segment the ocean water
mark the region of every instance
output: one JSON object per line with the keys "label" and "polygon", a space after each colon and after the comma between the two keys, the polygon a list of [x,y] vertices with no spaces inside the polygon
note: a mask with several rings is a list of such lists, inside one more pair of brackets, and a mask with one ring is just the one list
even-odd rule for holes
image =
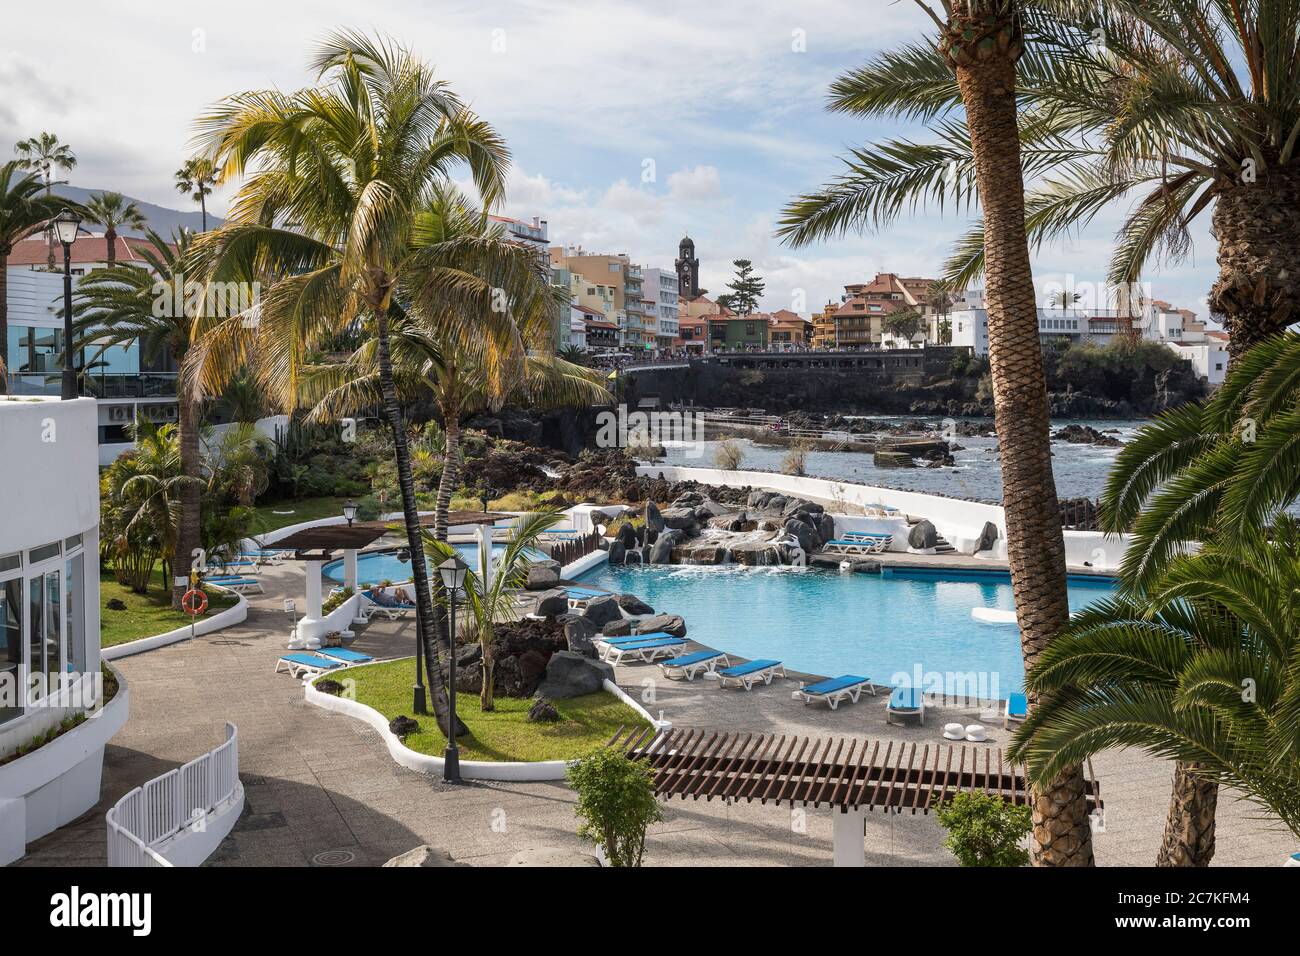
{"label": "ocean water", "polygon": [[[1017,627],[985,625],[970,618],[975,607],[1015,609],[1008,575],[994,571],[940,577],[897,570],[885,575],[849,574],[810,568],[717,566],[613,567],[603,565],[582,577],[582,583],[636,594],[659,611],[684,617],[689,637],[708,646],[749,659],[776,658],[794,670],[829,676],[854,673],[886,686],[903,674],[913,684],[936,686],[932,675],[939,675],[948,695],[1000,699],[1022,688],[1024,676]],[[1068,594],[1072,611],[1111,594],[1111,582],[1072,577]]]}
{"label": "ocean water", "polygon": [[[1002,491],[996,438],[958,436],[954,442],[962,448],[953,453],[956,467],[899,469],[877,469],[870,454],[846,452],[810,451],[804,465],[808,476],[852,481],[864,484],[978,500],[1001,501]],[[1052,443],[1054,476],[1059,498],[1099,497],[1119,448],[1057,442]],[[693,443],[666,443],[666,456],[659,463],[712,468],[718,442]],[[744,469],[779,471],[787,450],[742,440]],[[1072,423],[1088,425],[1099,431],[1117,430],[1113,437],[1128,442],[1143,423],[1139,421],[1053,420],[1052,432]],[[896,416],[880,419],[886,423],[902,420]],[[938,420],[929,417],[918,419],[937,425]]]}

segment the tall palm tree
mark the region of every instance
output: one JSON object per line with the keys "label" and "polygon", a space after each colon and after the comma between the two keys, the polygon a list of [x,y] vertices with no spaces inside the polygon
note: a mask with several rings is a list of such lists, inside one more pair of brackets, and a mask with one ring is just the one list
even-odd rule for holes
{"label": "tall palm tree", "polygon": [[[15,152],[24,168],[38,172],[43,180],[46,197],[51,198],[55,174],[60,169],[69,171],[76,167],[77,159],[70,147],[58,139],[57,135],[49,132],[42,132],[36,136],[18,142],[15,146]],[[47,267],[50,272],[56,269],[54,233],[52,229],[48,233],[48,252]]]}
{"label": "tall palm tree", "polygon": [[186,257],[192,246],[191,233],[181,232],[171,244],[153,231],[147,231],[147,243],[137,247],[144,265],[126,263],[89,272],[78,284],[73,304],[74,330],[82,348],[96,348],[95,361],[110,347],[138,345],[144,358],[170,356],[177,364],[178,439],[181,473],[189,480],[180,488],[176,575],[172,582],[173,605],[177,608],[188,585],[187,565],[192,553],[201,546],[201,469],[199,436],[201,405],[188,386],[184,365],[197,317],[183,290]]}
{"label": "tall palm tree", "polygon": [[[26,166],[20,161],[10,161],[0,166],[0,366],[9,368],[8,341],[7,276],[8,259],[16,243],[40,231],[61,209],[62,205],[56,198],[42,192],[42,183],[37,173],[24,171]],[[0,375],[0,394],[7,392],[7,380]]]}
{"label": "tall palm tree", "polygon": [[[200,120],[200,143],[223,179],[247,175],[224,226],[201,241],[204,275],[213,280],[257,270],[279,276],[251,315],[217,323],[205,331],[194,355],[195,387],[215,392],[254,356],[258,381],[288,409],[295,405],[308,351],[315,341],[360,327],[373,337],[383,411],[393,432],[397,472],[416,595],[419,645],[432,676],[442,673],[427,568],[424,558],[405,422],[392,374],[390,323],[405,292],[400,283],[415,277],[415,220],[434,186],[447,180],[454,166],[467,164],[479,191],[490,205],[500,195],[509,154],[500,138],[418,59],[391,42],[345,31],[324,39],[312,61],[321,85],[300,92],[256,91],[230,97]],[[482,306],[483,294],[475,282],[452,275],[420,293],[447,306],[428,315],[444,336],[463,343],[490,337],[504,344],[518,337],[513,322],[503,313],[472,329],[461,322],[457,301],[472,311]],[[443,681],[431,680],[433,708],[444,734],[462,731],[448,709]]]}
{"label": "tall palm tree", "polygon": [[140,417],[131,428],[136,448],[118,457],[106,470],[102,484],[103,508],[103,531],[101,547],[104,555],[114,566],[117,579],[137,593],[146,593],[156,561],[161,564],[164,583],[179,561],[181,499],[188,489],[197,487],[200,482],[183,475],[175,424],[155,425]]}
{"label": "tall palm tree", "polygon": [[[1295,743],[1300,716],[1300,564],[1300,525],[1289,514],[1277,517],[1271,542],[1262,536],[1239,537],[1228,547],[1211,546],[1196,555],[1175,557],[1142,598],[1124,597],[1085,609],[1043,655],[1028,681],[1045,699],[1016,734],[1012,755],[1025,761],[1032,780],[1051,779],[1064,768],[1110,747],[1133,747],[1198,768],[1197,779],[1210,785],[1228,784],[1278,816],[1296,835],[1300,835],[1300,760]],[[1166,829],[1165,842],[1173,840],[1172,855],[1197,851]]]}
{"label": "tall palm tree", "polygon": [[[894,53],[838,82],[832,96],[842,96],[843,85],[893,72],[901,56],[917,58],[934,68],[929,79],[944,91],[944,107],[962,106],[983,219],[991,369],[997,430],[1002,456],[1002,484],[1009,560],[1026,672],[1031,668],[1069,618],[1063,536],[1057,511],[1049,438],[1050,413],[1025,224],[1024,179],[1018,127],[1017,64],[1026,50],[1025,12],[1016,0],[971,0],[966,4],[944,1],[941,12],[919,3],[939,30],[934,52],[913,48],[904,54]],[[1038,865],[1093,865],[1093,853],[1082,767],[1074,764],[1035,790],[1032,860]],[[780,235],[795,245],[842,233],[847,227],[884,226],[906,206],[874,187],[865,196],[851,183],[839,182],[822,193],[797,199],[786,210]],[[865,100],[850,97],[855,112],[864,115],[918,112],[894,89]],[[877,148],[854,151],[859,160],[877,153]],[[914,174],[898,168],[895,173],[904,179]],[[1031,689],[1031,707],[1039,703]]]}
{"label": "tall palm tree", "polygon": [[[1223,317],[1233,359],[1295,320],[1300,283],[1300,227],[1287,212],[1300,202],[1300,6],[1295,3],[1206,3],[1201,0],[1039,0],[1024,4],[1033,44],[1017,66],[1022,166],[1034,184],[1027,198],[1026,227],[1035,246],[1069,234],[1118,202],[1135,199],[1118,233],[1108,281],[1121,289],[1138,282],[1146,265],[1186,255],[1190,248],[1187,225],[1210,208],[1220,271],[1209,297],[1211,311]],[[914,44],[885,55],[876,63],[841,77],[832,88],[832,108],[855,115],[889,114],[926,121],[937,137],[932,143],[895,140],[853,154],[842,177],[802,201],[811,227],[840,229],[928,199],[966,204],[975,194],[971,142],[964,128],[942,118],[959,103],[960,92],[937,54]],[[946,265],[946,274],[962,288],[984,268],[984,233],[977,222]]]}
{"label": "tall palm tree", "polygon": [[175,186],[178,192],[189,195],[192,200],[200,204],[202,223],[202,231],[206,233],[208,229],[206,209],[206,197],[210,195],[218,181],[216,168],[209,157],[197,156],[187,160],[174,176]]}
{"label": "tall palm tree", "polygon": [[[494,664],[496,625],[517,621],[515,597],[526,585],[531,561],[526,552],[535,547],[541,535],[558,523],[563,515],[551,510],[521,516],[500,554],[481,552],[477,568],[471,566],[464,583],[465,605],[469,615],[466,630],[477,639],[481,650],[482,685],[480,691],[480,710],[486,712],[494,711]],[[436,565],[459,555],[454,546],[426,531],[423,536],[427,559]],[[437,592],[440,605],[446,605],[446,591],[440,587]]]}
{"label": "tall palm tree", "polygon": [[116,242],[119,228],[142,230],[147,229],[147,221],[136,202],[127,200],[120,192],[102,192],[93,195],[85,205],[88,215],[88,221],[104,226],[107,249],[107,264],[111,269],[116,263]]}
{"label": "tall palm tree", "polygon": [[[1208,402],[1183,406],[1164,413],[1145,426],[1118,455],[1100,504],[1103,530],[1131,533],[1120,575],[1124,592],[1139,598],[1149,590],[1188,541],[1230,541],[1257,538],[1300,498],[1300,336],[1289,334],[1264,341],[1234,362],[1224,383]],[[1157,865],[1207,865],[1213,856],[1218,784],[1201,773],[1196,762],[1176,763],[1168,819]]]}

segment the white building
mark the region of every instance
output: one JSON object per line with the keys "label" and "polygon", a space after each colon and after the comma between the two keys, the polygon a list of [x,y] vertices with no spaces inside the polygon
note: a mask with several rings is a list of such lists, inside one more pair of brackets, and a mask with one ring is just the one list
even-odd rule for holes
{"label": "white building", "polygon": [[1167,341],[1166,345],[1182,357],[1190,361],[1199,376],[1205,379],[1212,388],[1223,382],[1228,365],[1228,335],[1222,332],[1210,331],[1205,333],[1203,341],[1180,342],[1176,341]]}
{"label": "white building", "polygon": [[674,340],[680,339],[679,288],[679,277],[673,269],[648,268],[643,270],[643,285],[644,295],[654,312],[655,321],[654,336],[656,349],[661,350],[672,348]]}
{"label": "white building", "polygon": [[100,676],[100,615],[98,561],[99,513],[96,404],[91,398],[64,402],[48,397],[0,397],[0,488],[4,488],[5,510],[0,519],[0,759],[32,743],[71,717],[90,716],[29,753],[0,765],[0,866],[24,855],[26,844],[81,816],[99,800],[104,745],[126,720],[127,688],[122,684],[112,702],[101,710],[103,686]]}

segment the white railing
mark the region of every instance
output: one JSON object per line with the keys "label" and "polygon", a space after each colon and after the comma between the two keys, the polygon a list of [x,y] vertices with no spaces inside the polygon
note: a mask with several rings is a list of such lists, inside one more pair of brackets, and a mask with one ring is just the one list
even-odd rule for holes
{"label": "white railing", "polygon": [[238,786],[237,727],[227,721],[225,742],[213,750],[127,793],[106,813],[108,860],[109,867],[169,867],[173,865],[155,848],[186,829],[203,827],[208,816],[234,795]]}

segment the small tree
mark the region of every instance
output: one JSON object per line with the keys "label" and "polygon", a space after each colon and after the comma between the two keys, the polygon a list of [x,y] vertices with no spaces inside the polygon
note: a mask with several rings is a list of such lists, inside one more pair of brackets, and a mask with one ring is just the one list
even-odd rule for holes
{"label": "small tree", "polygon": [[578,760],[567,770],[567,780],[579,797],[574,811],[580,822],[577,833],[581,839],[601,847],[610,865],[617,867],[640,867],[644,853],[645,837],[649,825],[663,819],[662,812],[655,798],[650,768],[612,748],[601,748]]}
{"label": "small tree", "polygon": [[765,282],[761,277],[754,275],[753,261],[746,259],[737,259],[732,262],[736,269],[736,277],[726,285],[732,291],[719,296],[716,303],[733,311],[742,316],[748,316],[754,312],[757,307],[759,299],[764,294]]}
{"label": "small tree", "polygon": [[733,439],[723,439],[718,445],[715,451],[715,466],[720,469],[727,470],[738,470],[743,462],[744,453],[740,444]]}
{"label": "small tree", "polygon": [[979,793],[958,793],[943,803],[937,810],[937,818],[949,834],[944,844],[964,867],[1018,867],[1029,863],[1029,852],[1020,844],[1032,827],[1031,812],[1028,806],[1014,806],[995,796]]}

